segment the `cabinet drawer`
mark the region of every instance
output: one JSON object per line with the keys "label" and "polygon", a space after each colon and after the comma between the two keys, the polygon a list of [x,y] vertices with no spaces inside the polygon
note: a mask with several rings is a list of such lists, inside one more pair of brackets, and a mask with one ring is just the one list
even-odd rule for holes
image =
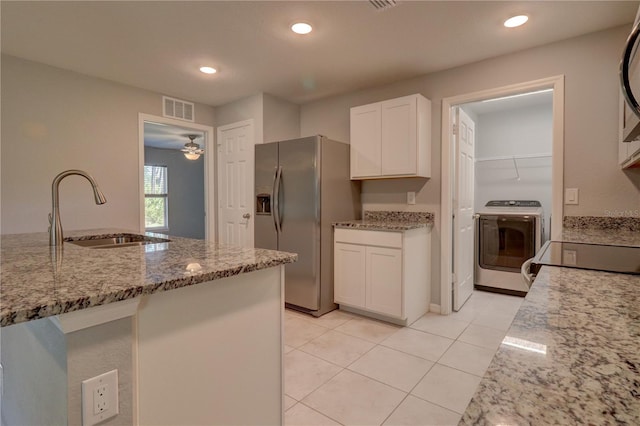
{"label": "cabinet drawer", "polygon": [[402,248],[402,232],[396,232],[348,229],[336,228],[334,235],[334,241],[355,244],[398,248]]}

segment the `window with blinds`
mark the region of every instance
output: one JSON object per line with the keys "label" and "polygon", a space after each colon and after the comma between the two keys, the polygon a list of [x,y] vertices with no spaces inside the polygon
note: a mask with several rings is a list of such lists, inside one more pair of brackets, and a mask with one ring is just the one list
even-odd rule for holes
{"label": "window with blinds", "polygon": [[168,171],[166,166],[144,165],[144,172],[145,211],[145,229],[151,231],[168,231],[168,188],[167,179]]}

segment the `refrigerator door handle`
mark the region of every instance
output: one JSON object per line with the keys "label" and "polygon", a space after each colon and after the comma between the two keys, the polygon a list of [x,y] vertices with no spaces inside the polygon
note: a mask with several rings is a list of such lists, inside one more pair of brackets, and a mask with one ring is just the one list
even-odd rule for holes
{"label": "refrigerator door handle", "polygon": [[273,215],[275,227],[277,233],[281,233],[280,208],[279,204],[280,186],[282,171],[282,167],[278,166],[274,179],[273,190]]}

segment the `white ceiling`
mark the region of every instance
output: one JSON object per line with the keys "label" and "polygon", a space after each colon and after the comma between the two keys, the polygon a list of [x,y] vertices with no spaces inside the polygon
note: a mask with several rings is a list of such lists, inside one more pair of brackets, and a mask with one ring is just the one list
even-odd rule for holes
{"label": "white ceiling", "polygon": [[507,97],[503,99],[497,98],[495,100],[487,101],[480,101],[464,104],[464,110],[472,112],[479,116],[484,114],[515,110],[525,108],[544,105],[550,108],[553,106],[553,92],[551,91],[537,93],[537,92],[530,92],[523,96],[511,97]]}
{"label": "white ceiling", "polygon": [[[400,1],[396,7],[378,12],[368,1],[183,1],[65,2],[1,1],[1,45],[4,53],[119,82],[180,98],[216,106],[260,92],[265,92],[299,104],[329,96],[388,83],[632,22],[638,7],[638,1]],[[526,13],[531,19],[525,26],[515,29],[505,29],[501,23],[510,15]],[[314,25],[315,31],[306,36],[295,35],[288,27],[297,20],[306,20]],[[202,64],[219,68],[219,74],[205,75],[197,70]]]}
{"label": "white ceiling", "polygon": [[202,149],[204,146],[204,133],[202,132],[170,125],[145,121],[144,126],[144,145],[155,148],[166,149],[180,150],[190,141],[187,135],[196,135],[194,142],[200,145]]}

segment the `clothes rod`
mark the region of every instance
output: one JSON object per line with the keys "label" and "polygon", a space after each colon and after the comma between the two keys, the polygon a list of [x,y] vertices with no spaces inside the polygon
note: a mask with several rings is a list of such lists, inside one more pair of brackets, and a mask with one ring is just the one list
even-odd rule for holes
{"label": "clothes rod", "polygon": [[553,156],[550,154],[531,154],[529,155],[506,156],[479,158],[474,160],[477,162],[491,161],[508,160],[515,160],[526,159],[543,158],[547,158],[547,157],[551,158]]}

